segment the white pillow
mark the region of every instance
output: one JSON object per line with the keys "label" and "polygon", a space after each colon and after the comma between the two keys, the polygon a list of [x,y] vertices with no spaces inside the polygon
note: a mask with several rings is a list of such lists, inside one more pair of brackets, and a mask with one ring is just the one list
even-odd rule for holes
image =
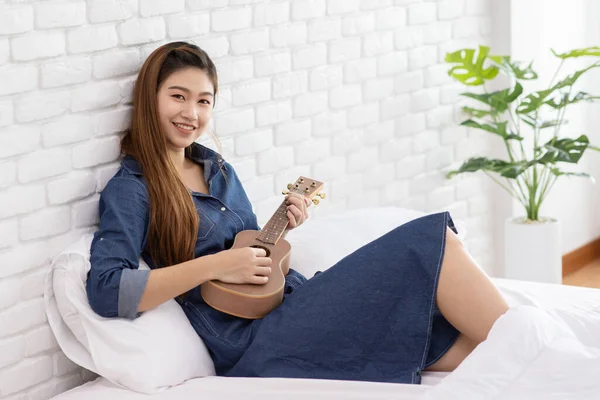
{"label": "white pillow", "polygon": [[[285,238],[292,246],[292,251],[290,257],[290,267],[310,278],[318,271],[324,271],[355,250],[403,224],[428,214],[423,212],[397,207],[382,207],[378,208],[367,208],[348,210],[318,218],[310,218],[300,227],[289,232]],[[458,237],[463,241],[466,234],[463,223],[459,220],[452,218],[458,232]]]}
{"label": "white pillow", "polygon": [[[121,318],[104,318],[92,311],[87,298],[85,283],[89,268],[90,246],[93,235],[87,234],[55,258],[45,280],[45,304],[49,323],[65,356],[77,364],[104,377],[116,384],[135,391],[148,394],[157,393],[192,378],[215,375],[214,365],[204,344],[192,327],[180,306],[172,299],[153,309],[145,312],[133,321]],[[148,269],[147,264],[140,258],[140,268]]]}

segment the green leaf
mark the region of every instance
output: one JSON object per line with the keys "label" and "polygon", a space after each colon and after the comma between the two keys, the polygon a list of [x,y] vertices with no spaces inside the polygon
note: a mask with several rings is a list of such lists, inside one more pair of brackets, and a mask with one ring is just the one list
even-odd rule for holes
{"label": "green leaf", "polygon": [[497,122],[493,122],[485,124],[481,124],[473,120],[466,120],[459,125],[470,127],[487,131],[495,134],[500,136],[504,139],[509,140],[523,140],[522,137],[510,131],[507,127],[508,121]]}
{"label": "green leaf", "polygon": [[571,98],[568,97],[568,93],[562,93],[560,97],[560,102],[557,103],[554,98],[547,101],[544,103],[556,109],[563,108],[570,104],[574,104],[583,101],[593,101],[600,98],[599,96],[592,96],[587,93],[583,92],[579,92]]}
{"label": "green leaf", "polygon": [[569,76],[561,81],[557,82],[552,88],[553,90],[560,89],[566,87],[571,86],[586,72],[591,69],[596,68],[600,66],[600,63],[594,63],[583,69],[575,72],[574,74]]}
{"label": "green leaf", "polygon": [[561,81],[557,82],[553,87],[545,90],[534,92],[524,98],[515,111],[519,114],[525,114],[536,110],[544,104],[547,104],[546,99],[556,90],[573,85],[579,78],[582,75],[589,70],[600,66],[600,63],[595,63],[581,70],[577,71],[572,75],[569,76]]}
{"label": "green leaf", "polygon": [[487,110],[475,109],[467,106],[463,106],[462,109],[464,112],[476,118],[480,118],[491,115],[492,111],[491,110]]}
{"label": "green leaf", "polygon": [[558,125],[564,125],[568,124],[569,121],[567,120],[562,120],[562,122],[559,120],[551,120],[549,121],[543,121],[541,125],[538,127],[541,129],[552,127],[554,127]]}
{"label": "green leaf", "polygon": [[522,80],[534,80],[538,78],[538,74],[532,69],[532,62],[530,62],[528,66],[522,68],[522,63],[517,61],[511,62],[511,56],[489,56],[488,58],[500,65],[504,67],[505,71],[517,79]]}
{"label": "green leaf", "polygon": [[595,180],[592,176],[587,173],[581,172],[565,172],[560,170],[556,167],[553,167],[549,170],[556,176],[571,176],[584,177],[588,178],[594,182],[595,182]]}
{"label": "green leaf", "polygon": [[552,48],[551,51],[556,57],[563,59],[570,58],[574,58],[584,56],[600,56],[600,47],[596,46],[588,47],[589,48],[577,49],[573,50],[567,53],[558,54]]}
{"label": "green leaf", "polygon": [[523,88],[520,83],[516,82],[515,86],[511,92],[509,88],[489,93],[480,94],[470,93],[461,93],[462,96],[474,99],[483,103],[491,107],[492,111],[492,114],[496,115],[505,112],[508,108],[510,103],[517,99],[523,93]]}
{"label": "green leaf", "polygon": [[537,119],[531,115],[523,114],[519,118],[528,125],[534,128],[542,129],[552,127],[559,125],[566,125],[570,121],[562,119],[562,124],[560,120],[553,120],[545,121],[539,118]]}
{"label": "green leaf", "polygon": [[528,125],[534,128],[536,128],[538,123],[542,121],[539,119],[537,120],[533,117],[529,115],[525,114],[521,115],[520,114],[519,118]]}
{"label": "green leaf", "polygon": [[575,139],[569,138],[564,138],[560,139],[555,137],[542,146],[547,152],[539,159],[535,161],[538,163],[545,164],[553,164],[557,162],[576,163],[578,162],[589,145],[589,140],[586,135],[582,135]]}
{"label": "green leaf", "polygon": [[546,99],[554,90],[553,88],[545,90],[534,92],[525,97],[517,107],[515,112],[518,114],[525,114],[536,110],[544,103]]}
{"label": "green leaf", "polygon": [[521,161],[511,162],[495,159],[490,159],[483,157],[474,157],[465,161],[458,170],[450,171],[447,175],[448,178],[461,173],[481,171],[489,171],[497,173],[504,177],[514,179],[524,172],[529,166],[526,162]]}
{"label": "green leaf", "polygon": [[491,48],[479,45],[479,52],[475,59],[476,49],[462,49],[455,52],[446,54],[445,61],[449,63],[459,64],[450,69],[447,74],[466,85],[473,86],[482,85],[487,80],[494,79],[500,70],[495,66],[484,68],[484,63]]}

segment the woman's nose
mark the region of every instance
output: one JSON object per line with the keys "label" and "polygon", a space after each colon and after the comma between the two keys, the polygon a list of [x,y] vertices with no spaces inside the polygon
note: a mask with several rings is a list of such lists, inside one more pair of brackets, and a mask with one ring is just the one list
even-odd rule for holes
{"label": "woman's nose", "polygon": [[193,103],[189,102],[185,104],[181,113],[183,117],[189,120],[193,121],[197,120],[198,116],[198,111],[196,105]]}

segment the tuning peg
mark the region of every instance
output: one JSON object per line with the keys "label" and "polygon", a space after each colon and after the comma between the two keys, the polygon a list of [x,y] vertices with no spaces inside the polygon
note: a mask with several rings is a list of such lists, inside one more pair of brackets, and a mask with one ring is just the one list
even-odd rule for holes
{"label": "tuning peg", "polygon": [[322,199],[325,199],[326,198],[326,194],[324,193],[318,193],[317,196],[318,196]]}
{"label": "tuning peg", "polygon": [[319,203],[319,199],[314,198],[313,200],[312,198],[312,202],[316,205],[320,204]]}
{"label": "tuning peg", "polygon": [[291,189],[293,186],[293,184],[292,183],[288,183],[287,188],[287,189]]}
{"label": "tuning peg", "polygon": [[283,193],[281,194],[286,195],[290,193],[290,192],[286,190],[285,190],[281,192]]}

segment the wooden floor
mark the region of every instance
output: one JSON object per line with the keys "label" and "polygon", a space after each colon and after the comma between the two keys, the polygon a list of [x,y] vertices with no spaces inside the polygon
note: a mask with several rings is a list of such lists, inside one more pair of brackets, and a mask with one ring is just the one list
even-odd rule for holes
{"label": "wooden floor", "polygon": [[578,270],[564,277],[563,278],[563,284],[578,286],[591,287],[596,288],[600,288],[600,259],[598,259],[593,262]]}

